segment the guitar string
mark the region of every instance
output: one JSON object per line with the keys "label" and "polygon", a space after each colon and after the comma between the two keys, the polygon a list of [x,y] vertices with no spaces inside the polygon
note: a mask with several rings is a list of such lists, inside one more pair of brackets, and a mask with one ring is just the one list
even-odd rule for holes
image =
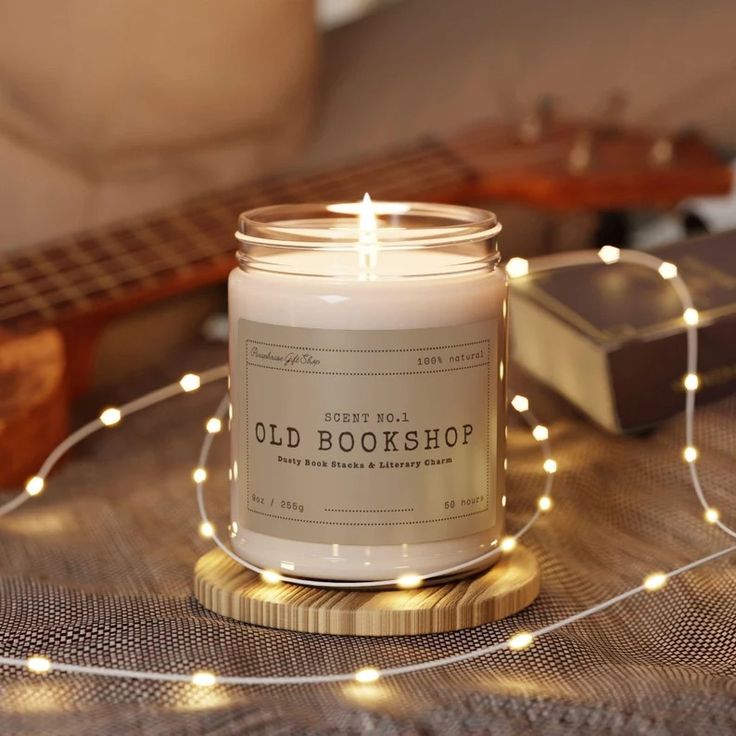
{"label": "guitar string", "polygon": [[[120,234],[129,234],[138,230],[175,222],[183,216],[207,214],[214,209],[225,208],[232,202],[233,210],[229,224],[223,223],[229,236],[232,223],[243,206],[238,204],[245,197],[257,203],[259,199],[265,204],[269,204],[286,190],[298,191],[303,182],[308,182],[312,179],[324,179],[336,181],[362,178],[360,174],[376,169],[388,169],[391,173],[401,172],[405,177],[404,182],[409,183],[414,181],[404,173],[406,164],[412,164],[413,153],[403,155],[403,160],[388,159],[368,165],[356,164],[353,172],[346,168],[344,174],[319,174],[295,175],[293,181],[286,177],[284,181],[264,181],[246,185],[244,194],[236,193],[243,188],[221,194],[210,205],[207,198],[193,202],[187,209],[182,205],[153,214],[146,218],[136,218],[125,224],[114,224],[105,228],[102,232],[109,236]],[[12,259],[27,260],[34,256],[36,252],[27,253],[23,250],[16,254],[12,253],[0,259],[0,263],[4,266],[12,265]],[[35,267],[31,266],[24,270],[15,268],[19,275],[31,281],[37,275]],[[97,237],[95,232],[84,234],[75,238],[84,242]],[[417,156],[423,156],[429,161],[431,156],[437,153],[419,151]],[[52,250],[55,246],[51,244],[47,249]],[[98,263],[103,263],[106,259],[100,259]],[[129,252],[137,252],[140,247]],[[182,242],[174,238],[175,243]]]}

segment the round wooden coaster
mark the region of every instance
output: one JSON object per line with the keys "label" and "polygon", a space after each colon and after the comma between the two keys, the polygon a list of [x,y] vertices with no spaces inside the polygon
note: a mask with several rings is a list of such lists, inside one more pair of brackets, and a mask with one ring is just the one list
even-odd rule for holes
{"label": "round wooden coaster", "polygon": [[508,616],[530,605],[539,593],[540,579],[536,557],[527,549],[519,545],[513,552],[503,557],[493,568],[477,576],[438,585],[409,590],[358,591],[317,588],[285,583],[267,584],[259,576],[238,564],[217,548],[199,558],[195,568],[194,583],[195,596],[203,606],[217,613],[245,622],[274,628],[325,634],[377,636],[406,635],[445,632],[476,626]]}

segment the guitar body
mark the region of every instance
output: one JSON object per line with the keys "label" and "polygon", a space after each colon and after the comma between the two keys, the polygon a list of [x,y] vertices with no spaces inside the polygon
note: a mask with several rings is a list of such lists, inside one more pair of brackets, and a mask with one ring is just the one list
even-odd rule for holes
{"label": "guitar body", "polygon": [[696,136],[663,139],[641,132],[549,121],[528,136],[514,126],[480,125],[445,139],[427,139],[407,148],[322,172],[299,173],[248,184],[219,194],[206,196],[150,216],[0,256],[0,487],[21,484],[68,431],[69,402],[91,387],[97,337],[109,319],[224,281],[233,265],[234,233],[240,211],[277,203],[320,201],[358,201],[367,190],[375,199],[468,202],[488,200],[512,201],[560,212],[616,210],[632,206],[672,206],[689,196],[727,193],[731,184],[731,170]]}
{"label": "guitar body", "polygon": [[51,449],[67,435],[69,427],[69,407],[66,380],[64,341],[60,332],[55,327],[47,327],[36,331],[15,335],[0,331],[0,486],[20,486],[38,467]]}

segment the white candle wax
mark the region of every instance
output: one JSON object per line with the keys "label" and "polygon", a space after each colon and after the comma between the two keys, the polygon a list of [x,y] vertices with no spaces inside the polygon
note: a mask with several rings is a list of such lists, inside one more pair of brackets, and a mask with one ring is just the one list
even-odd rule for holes
{"label": "white candle wax", "polygon": [[[406,574],[420,575],[462,563],[496,547],[503,530],[504,386],[506,285],[503,273],[494,269],[452,274],[458,255],[427,248],[423,251],[379,253],[369,274],[360,270],[356,252],[278,252],[268,255],[268,271],[236,268],[229,279],[229,309],[231,332],[232,459],[232,544],[240,555],[259,566],[295,576],[339,580],[391,579]],[[398,425],[379,425],[385,418],[382,386],[390,393],[393,381],[454,380],[460,393],[466,381],[477,381],[470,398],[458,396],[457,412],[434,416],[426,428],[418,418],[422,406],[391,403]],[[323,361],[322,365],[289,366],[288,336],[264,339],[259,331],[274,327],[307,329],[294,342],[315,344],[293,346],[302,361]],[[407,347],[334,349],[334,340],[361,333]],[[468,487],[458,489],[447,474],[461,472],[463,440],[487,465],[467,472]],[[469,401],[487,406],[489,429],[466,419],[461,406]],[[417,489],[402,499],[402,477],[408,486],[430,471],[427,493],[433,500],[416,502]],[[362,356],[374,353],[382,360],[401,360],[365,380]],[[301,392],[277,381],[324,381],[328,391],[317,398],[308,386]],[[390,505],[373,495],[387,480],[395,486]],[[435,335],[464,335],[469,329],[484,340],[444,339],[440,350]],[[324,487],[337,484],[340,501],[324,501]],[[361,459],[361,470],[334,469],[330,463],[352,462]],[[453,524],[466,523],[471,519],[472,530],[458,535]],[[360,359],[342,373],[334,361]],[[263,533],[265,523],[280,524],[278,533]],[[439,403],[453,407],[452,387]],[[425,344],[439,349],[421,350],[414,345],[426,336]],[[442,461],[457,467],[435,469],[429,464]],[[326,262],[333,277],[306,275],[325,270]],[[281,421],[270,421],[273,411],[285,412]],[[278,395],[283,385],[283,401],[293,408],[279,406]],[[486,355],[484,341],[495,357]],[[411,272],[425,275],[400,278]],[[335,385],[334,404],[329,386]],[[333,361],[327,371],[325,357]]]}

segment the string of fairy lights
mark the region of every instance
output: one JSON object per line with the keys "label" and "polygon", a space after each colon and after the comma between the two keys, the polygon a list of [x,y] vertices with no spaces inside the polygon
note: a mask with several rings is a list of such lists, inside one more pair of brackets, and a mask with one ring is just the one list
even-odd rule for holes
{"label": "string of fairy lights", "polygon": [[[520,651],[532,646],[538,639],[573,623],[597,614],[638,594],[661,590],[671,579],[736,551],[735,544],[669,571],[653,570],[639,585],[534,631],[520,631],[492,645],[431,660],[384,668],[366,665],[353,672],[318,675],[274,676],[225,676],[210,670],[201,670],[191,673],[146,671],[84,665],[52,660],[46,655],[34,652],[23,658],[0,656],[0,665],[26,669],[35,675],[51,672],[189,684],[204,688],[220,685],[276,685],[348,682],[371,683],[381,678],[409,674],[480,658],[503,650]],[[423,575],[406,575],[390,580],[365,582],[337,583],[284,576],[278,571],[259,568],[238,556],[220,537],[207,513],[204,490],[208,477],[207,462],[214,438],[222,431],[229,404],[227,394],[207,422],[197,464],[192,473],[200,516],[199,533],[212,541],[231,558],[260,575],[264,582],[275,585],[292,583],[325,587],[354,588],[390,585],[402,588],[417,587],[434,578],[474,567],[494,556],[513,552],[519,538],[531,528],[542,513],[549,512],[553,505],[551,494],[557,463],[552,454],[548,428],[537,421],[525,396],[515,394],[510,403],[527,423],[543,454],[542,468],[546,478],[534,512],[519,531],[502,539],[496,548],[465,563]],[[683,377],[685,393],[685,443],[682,449],[682,458],[689,468],[690,479],[706,523],[716,526],[730,537],[736,538],[736,531],[722,521],[720,511],[708,503],[698,472],[699,452],[694,439],[695,397],[700,384],[697,368],[698,347],[697,332],[700,316],[693,304],[691,295],[675,264],[664,261],[651,254],[605,246],[596,253],[577,252],[555,257],[553,261],[541,257],[532,263],[522,258],[512,258],[506,265],[507,276],[512,280],[522,278],[531,272],[554,268],[579,266],[601,261],[605,264],[628,263],[654,270],[673,287],[680,301],[687,342],[686,372]],[[71,448],[93,433],[120,423],[123,418],[172,397],[198,390],[201,386],[227,377],[227,366],[220,366],[198,374],[188,373],[177,382],[156,390],[119,407],[106,407],[96,419],[82,426],[60,443],[49,455],[34,476],[29,479],[23,491],[0,507],[0,518],[44,491],[49,474],[60,458]]]}

